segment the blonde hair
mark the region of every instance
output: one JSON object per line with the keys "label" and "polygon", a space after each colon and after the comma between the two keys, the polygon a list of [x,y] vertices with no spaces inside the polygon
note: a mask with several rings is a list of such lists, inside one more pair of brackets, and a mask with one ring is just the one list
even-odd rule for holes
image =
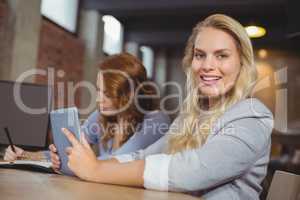
{"label": "blonde hair", "polygon": [[[168,145],[168,153],[175,153],[184,150],[197,148],[202,146],[205,142],[214,122],[232,105],[245,98],[251,93],[257,79],[257,73],[254,61],[253,50],[251,42],[244,28],[240,23],[228,16],[221,14],[214,14],[201,21],[194,27],[191,35],[188,40],[185,50],[185,54],[182,62],[184,70],[187,76],[186,88],[187,94],[180,112],[179,118],[183,118],[183,120],[177,120],[184,124],[182,124],[175,130],[170,130],[170,133]],[[208,113],[202,110],[201,110],[206,104],[199,98],[201,94],[198,88],[196,79],[193,72],[192,73],[191,65],[193,58],[195,41],[198,34],[201,30],[201,29],[209,27],[224,31],[230,35],[235,40],[236,46],[240,56],[241,65],[239,73],[233,88],[222,97],[221,102],[213,108],[215,110]]]}

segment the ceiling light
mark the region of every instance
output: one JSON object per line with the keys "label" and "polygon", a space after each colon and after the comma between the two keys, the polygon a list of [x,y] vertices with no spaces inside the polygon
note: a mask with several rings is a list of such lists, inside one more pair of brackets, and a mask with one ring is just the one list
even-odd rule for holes
{"label": "ceiling light", "polygon": [[268,54],[267,50],[263,49],[260,49],[258,52],[258,54],[259,58],[263,59],[267,57],[268,55]]}
{"label": "ceiling light", "polygon": [[256,26],[248,26],[245,28],[247,33],[250,38],[256,38],[263,37],[266,33],[266,29],[262,27]]}

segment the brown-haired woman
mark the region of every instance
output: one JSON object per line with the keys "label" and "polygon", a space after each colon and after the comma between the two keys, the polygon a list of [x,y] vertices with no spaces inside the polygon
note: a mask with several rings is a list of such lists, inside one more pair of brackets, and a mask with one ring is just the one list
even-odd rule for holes
{"label": "brown-haired woman", "polygon": [[[158,97],[155,100],[154,96],[158,96],[154,91],[153,83],[147,81],[146,71],[142,63],[135,57],[127,53],[118,54],[110,56],[98,64],[99,70],[97,81],[97,95],[98,109],[91,114],[81,127],[83,132],[85,133],[85,137],[90,144],[98,145],[99,151],[98,159],[104,160],[116,155],[130,153],[147,147],[163,136],[167,130],[170,123],[169,117],[158,109]],[[60,166],[60,162],[54,145],[49,145],[52,164],[54,169],[58,170]],[[11,161],[16,159],[24,154],[23,150],[17,147],[17,153],[14,153],[9,146],[6,152],[5,159]]]}

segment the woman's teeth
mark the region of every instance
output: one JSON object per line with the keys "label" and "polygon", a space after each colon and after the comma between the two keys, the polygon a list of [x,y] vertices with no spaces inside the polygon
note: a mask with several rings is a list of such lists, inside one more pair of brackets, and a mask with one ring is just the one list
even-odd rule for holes
{"label": "woman's teeth", "polygon": [[222,78],[218,76],[200,76],[202,80],[207,81],[209,81],[218,80]]}

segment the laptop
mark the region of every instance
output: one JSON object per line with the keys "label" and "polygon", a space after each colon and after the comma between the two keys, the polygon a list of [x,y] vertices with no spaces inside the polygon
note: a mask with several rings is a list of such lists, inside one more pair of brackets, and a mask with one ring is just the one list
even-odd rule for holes
{"label": "laptop", "polygon": [[49,125],[49,114],[51,110],[52,100],[52,91],[51,86],[28,83],[19,83],[11,81],[6,81],[0,80],[0,91],[1,95],[0,102],[0,147],[8,147],[9,142],[4,131],[4,127],[8,127],[14,145],[18,146],[27,150],[40,150],[47,149],[47,136]]}

